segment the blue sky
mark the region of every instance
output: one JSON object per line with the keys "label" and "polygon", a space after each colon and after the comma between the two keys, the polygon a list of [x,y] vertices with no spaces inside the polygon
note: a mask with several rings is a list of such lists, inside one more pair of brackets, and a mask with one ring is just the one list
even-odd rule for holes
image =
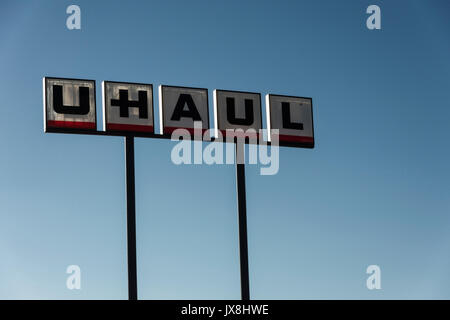
{"label": "blue sky", "polygon": [[[450,79],[449,1],[208,1],[2,1],[0,5],[0,90],[2,97],[0,113],[0,299],[127,299],[124,143],[120,137],[47,134],[43,133],[42,96],[42,76],[94,79],[97,83],[98,120],[101,114],[101,80],[111,80],[208,88],[211,102],[213,88],[313,97],[316,149],[280,148],[280,172],[273,176],[260,176],[258,166],[246,166],[251,298],[260,299],[450,299],[450,180],[449,159]],[[139,299],[240,299],[235,175],[233,165],[174,165],[169,158],[175,142],[152,139],[136,139],[136,190]],[[373,3],[381,6],[382,30],[371,31],[366,28],[366,8]],[[367,290],[365,268],[372,264],[380,265],[382,290]],[[66,7],[73,3],[81,6],[81,30],[66,29]],[[81,266],[81,290],[66,289],[66,267],[73,264]]]}

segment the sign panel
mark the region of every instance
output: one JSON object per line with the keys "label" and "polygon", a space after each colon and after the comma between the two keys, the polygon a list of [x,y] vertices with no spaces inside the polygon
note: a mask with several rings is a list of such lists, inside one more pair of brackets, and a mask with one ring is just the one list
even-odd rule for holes
{"label": "sign panel", "polygon": [[194,122],[201,122],[202,133],[209,128],[208,89],[198,88],[181,87],[161,85],[159,88],[159,102],[160,126],[162,134],[170,134],[175,130],[181,128],[187,129],[192,134],[194,131]]}
{"label": "sign panel", "polygon": [[[314,142],[313,116],[312,107],[312,98],[285,96],[269,94],[266,97],[266,108],[267,126],[269,134],[269,141],[271,141],[274,135],[277,133],[280,145],[314,148]],[[279,132],[276,133],[275,129]]]}
{"label": "sign panel", "polygon": [[153,110],[153,88],[151,84],[145,84],[107,81],[102,81],[103,103],[103,115],[104,119],[103,123],[105,131],[119,131],[142,132],[154,133]]}
{"label": "sign panel", "polygon": [[48,128],[62,128],[92,130],[96,130],[96,115],[95,92],[95,80],[90,80],[72,79],[43,77],[44,105],[44,131]]}
{"label": "sign panel", "polygon": [[227,129],[242,129],[244,132],[250,128],[256,134],[250,134],[247,136],[258,135],[260,129],[262,129],[261,106],[261,95],[258,93],[236,91],[214,90],[214,113],[215,129],[220,131],[224,137],[228,135]]}

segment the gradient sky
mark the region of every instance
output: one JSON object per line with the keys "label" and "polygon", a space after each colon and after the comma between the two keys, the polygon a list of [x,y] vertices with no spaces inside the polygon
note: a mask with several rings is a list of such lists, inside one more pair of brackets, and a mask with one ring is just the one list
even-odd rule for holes
{"label": "gradient sky", "polygon": [[[101,120],[101,80],[111,80],[208,88],[211,102],[213,88],[313,97],[316,149],[280,148],[280,172],[273,176],[260,176],[258,166],[246,166],[250,278],[252,299],[450,299],[450,86],[450,2],[445,0],[357,1],[20,1],[1,1],[0,8],[0,151],[0,299],[127,299],[124,142],[120,137],[47,134],[43,133],[42,76],[96,79],[98,116]],[[136,138],[136,173],[138,284],[140,299],[240,299],[235,173],[233,165],[174,165],[169,158],[174,141]],[[366,28],[366,8],[373,3],[381,6],[382,30],[371,31]],[[81,266],[81,291],[66,289],[66,266],[74,264]],[[372,264],[380,265],[382,290],[366,289],[366,267]],[[66,29],[66,9],[71,3],[81,6],[81,30]]]}

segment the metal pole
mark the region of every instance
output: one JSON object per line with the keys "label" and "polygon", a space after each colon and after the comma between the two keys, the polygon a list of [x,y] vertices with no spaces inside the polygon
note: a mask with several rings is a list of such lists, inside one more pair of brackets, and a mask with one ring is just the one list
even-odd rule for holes
{"label": "metal pole", "polygon": [[135,205],[135,183],[134,148],[134,136],[126,136],[125,139],[126,174],[126,186],[127,208],[127,247],[128,269],[128,290],[129,300],[137,300],[137,273],[136,250],[136,228]]}
{"label": "metal pole", "polygon": [[249,278],[248,255],[247,228],[246,205],[245,175],[244,149],[245,143],[236,140],[235,145],[235,156],[236,176],[237,196],[238,214],[239,236],[239,248],[240,266],[241,288],[241,300],[250,300]]}

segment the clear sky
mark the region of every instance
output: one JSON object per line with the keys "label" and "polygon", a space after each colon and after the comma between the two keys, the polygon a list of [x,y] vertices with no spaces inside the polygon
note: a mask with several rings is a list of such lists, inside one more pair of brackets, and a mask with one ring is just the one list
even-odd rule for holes
{"label": "clear sky", "polygon": [[[423,298],[450,299],[450,87],[450,2],[445,0],[351,1],[12,1],[1,0],[0,11],[0,299],[127,299],[124,138],[114,137],[48,134],[43,133],[42,76],[96,79],[98,119],[101,119],[101,80],[111,80],[208,88],[211,102],[213,88],[313,97],[316,149],[280,148],[280,172],[273,176],[260,176],[258,165],[246,166],[250,277],[251,297],[257,299],[400,299]],[[240,299],[235,173],[233,165],[174,165],[169,158],[174,141],[136,138],[136,174],[138,285],[140,299]],[[373,3],[381,6],[382,30],[366,29],[366,8]],[[81,7],[81,30],[66,29],[66,8],[72,3]],[[366,289],[366,267],[373,264],[380,266],[382,290]],[[66,289],[66,268],[70,265],[81,266],[81,290]]]}

